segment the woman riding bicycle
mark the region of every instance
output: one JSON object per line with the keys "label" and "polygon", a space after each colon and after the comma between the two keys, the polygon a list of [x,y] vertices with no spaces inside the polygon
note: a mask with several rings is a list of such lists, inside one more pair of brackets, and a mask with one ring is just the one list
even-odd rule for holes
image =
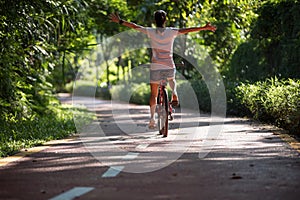
{"label": "woman riding bicycle", "polygon": [[148,35],[151,40],[152,56],[150,68],[150,80],[151,94],[149,102],[150,106],[150,117],[149,128],[155,128],[155,117],[156,99],[158,95],[158,90],[159,84],[162,78],[160,77],[161,71],[164,71],[164,74],[167,74],[167,78],[172,92],[172,97],[171,101],[173,106],[178,106],[179,104],[176,88],[175,74],[176,70],[174,61],[173,60],[173,46],[174,40],[178,35],[182,34],[186,34],[190,32],[194,32],[206,30],[212,31],[214,32],[217,28],[209,23],[202,27],[180,28],[166,27],[166,12],[162,10],[159,10],[154,13],[156,28],[148,27],[144,27],[131,22],[128,22],[120,18],[118,14],[114,13],[110,14],[110,18],[112,22],[118,23],[127,27],[135,29],[143,33]]}

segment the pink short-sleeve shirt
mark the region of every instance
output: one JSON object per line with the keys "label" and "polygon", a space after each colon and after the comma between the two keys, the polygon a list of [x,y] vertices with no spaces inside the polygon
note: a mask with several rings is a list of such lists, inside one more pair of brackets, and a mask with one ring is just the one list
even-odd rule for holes
{"label": "pink short-sleeve shirt", "polygon": [[151,66],[151,70],[156,70],[171,69],[175,68],[175,65],[173,59],[173,45],[175,38],[179,33],[177,28],[166,27],[162,32],[155,28],[146,28],[148,37],[149,37],[151,41],[152,55]]}

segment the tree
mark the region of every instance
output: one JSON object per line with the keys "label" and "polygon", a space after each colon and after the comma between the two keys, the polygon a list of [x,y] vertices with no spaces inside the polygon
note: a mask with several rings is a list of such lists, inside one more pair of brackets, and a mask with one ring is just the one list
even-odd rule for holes
{"label": "tree", "polygon": [[0,113],[2,117],[9,113],[20,118],[28,118],[32,117],[36,114],[42,114],[47,110],[46,107],[51,99],[53,88],[49,81],[51,72],[60,62],[62,56],[61,52],[82,50],[82,45],[86,46],[86,40],[77,40],[86,36],[86,31],[83,26],[86,22],[81,18],[84,13],[86,4],[84,0],[76,1],[69,0],[63,1],[52,1],[40,0],[36,1],[24,0],[17,0],[12,3],[7,0],[0,0],[1,9],[0,25],[0,37],[1,42],[0,47],[1,52],[0,59],[1,72],[0,73],[1,82],[0,95]]}
{"label": "tree", "polygon": [[252,26],[251,37],[237,49],[231,62],[232,63],[230,73],[239,80],[246,80],[255,81],[276,76],[283,78],[300,78],[299,68],[300,58],[299,59],[300,51],[300,41],[299,37],[300,31],[300,3],[297,1],[290,0],[292,1],[283,1],[269,2],[263,5],[258,11],[259,16]]}

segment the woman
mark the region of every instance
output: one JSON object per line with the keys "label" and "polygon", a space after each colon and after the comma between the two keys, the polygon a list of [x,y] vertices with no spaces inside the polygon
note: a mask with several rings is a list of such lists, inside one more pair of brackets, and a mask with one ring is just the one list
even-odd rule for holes
{"label": "woman", "polygon": [[152,54],[151,64],[150,71],[150,80],[151,94],[149,103],[150,105],[150,113],[151,115],[149,124],[149,128],[156,128],[155,121],[155,115],[156,101],[158,94],[158,89],[161,78],[159,73],[163,70],[166,75],[172,92],[172,97],[171,101],[173,106],[178,106],[179,104],[178,98],[176,90],[175,71],[176,73],[175,65],[173,59],[173,45],[175,37],[181,34],[186,34],[190,32],[194,32],[206,30],[212,31],[214,32],[217,28],[209,23],[202,27],[180,28],[166,27],[166,12],[162,10],[159,10],[154,13],[156,28],[146,27],[141,26],[134,23],[125,21],[126,20],[121,19],[117,13],[113,13],[109,16],[111,21],[125,26],[136,30],[148,35],[151,40]]}

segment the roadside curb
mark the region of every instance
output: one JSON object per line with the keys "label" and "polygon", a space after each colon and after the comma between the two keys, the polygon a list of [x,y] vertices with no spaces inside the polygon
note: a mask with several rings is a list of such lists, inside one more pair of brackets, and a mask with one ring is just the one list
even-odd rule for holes
{"label": "roadside curb", "polygon": [[292,148],[296,150],[296,151],[300,153],[300,142],[298,141],[294,138],[286,133],[276,132],[273,133],[276,135],[277,135],[284,141]]}
{"label": "roadside curb", "polygon": [[261,123],[263,122],[258,122],[254,121],[254,124],[259,126],[259,127],[263,129],[269,130],[274,133],[273,134],[277,136],[286,143],[293,149],[300,153],[300,141],[296,139],[289,134],[287,130],[282,129],[272,125]]}

